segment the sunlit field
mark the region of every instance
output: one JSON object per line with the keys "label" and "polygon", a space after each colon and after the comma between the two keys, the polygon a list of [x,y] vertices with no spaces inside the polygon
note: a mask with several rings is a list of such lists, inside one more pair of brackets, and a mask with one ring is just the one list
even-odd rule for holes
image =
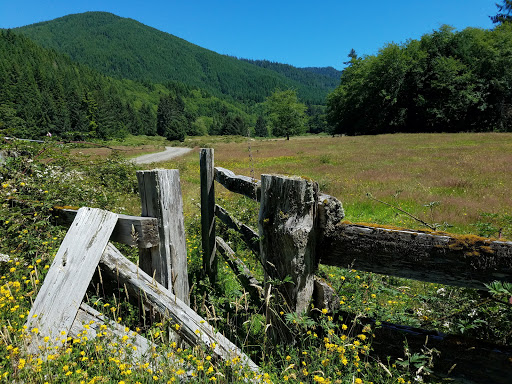
{"label": "sunlit field", "polygon": [[[373,355],[374,327],[360,324],[358,319],[369,318],[428,329],[482,339],[505,345],[511,345],[512,313],[505,297],[490,298],[476,291],[361,272],[350,268],[320,267],[318,274],[336,290],[341,312],[353,314],[344,318],[323,308],[316,308],[310,317],[282,313],[299,339],[295,346],[265,347],[265,318],[260,309],[249,302],[228,265],[220,261],[218,285],[213,286],[200,278],[202,265],[199,206],[199,147],[215,147],[215,164],[240,174],[260,178],[261,174],[274,173],[303,176],[318,181],[321,191],[342,200],[348,221],[392,225],[420,229],[423,224],[397,209],[402,210],[441,230],[456,233],[468,233],[497,238],[512,238],[512,134],[481,134],[431,134],[346,137],[296,137],[289,140],[256,140],[237,137],[194,138],[184,143],[196,149],[185,156],[164,163],[136,166],[122,160],[172,144],[164,142],[108,143],[109,148],[75,148],[71,156],[59,146],[27,148],[23,156],[1,166],[1,195],[5,202],[1,207],[0,230],[0,318],[1,322],[0,375],[9,382],[48,382],[123,383],[178,382],[188,374],[192,381],[228,383],[251,377],[235,362],[221,363],[212,359],[209,351],[201,348],[182,348],[166,338],[166,323],[140,324],[139,309],[130,304],[125,294],[102,296],[92,289],[86,299],[89,304],[126,327],[128,334],[139,333],[158,344],[149,361],[136,361],[131,358],[133,348],[129,338],[116,340],[100,337],[91,342],[85,333],[75,339],[61,339],[62,349],[45,349],[46,359],[23,355],[23,344],[39,330],[23,329],[29,310],[65,233],[65,228],[54,226],[52,218],[53,206],[90,206],[133,215],[141,214],[135,174],[137,169],[166,168],[180,169],[184,204],[192,308],[250,355],[263,368],[258,380],[267,382],[374,383],[413,383],[421,366],[421,380],[436,383],[441,382],[438,376],[427,373],[436,367],[436,353],[411,350],[400,344],[396,346],[397,355],[389,359]],[[232,193],[216,184],[216,200],[236,217],[256,228],[258,203]],[[235,234],[219,223],[216,233],[228,240],[236,254],[260,280],[263,276],[261,265]],[[137,250],[125,247],[121,250],[134,262],[137,258]],[[177,358],[185,365],[175,366],[169,362]],[[7,200],[16,200],[23,204],[11,205]]]}
{"label": "sunlit field", "polygon": [[[275,173],[308,177],[318,182],[322,192],[335,196],[343,203],[346,213],[346,219],[355,222],[370,222],[414,228],[421,228],[422,224],[392,208],[369,198],[367,194],[398,207],[425,221],[448,231],[498,237],[511,237],[512,201],[512,133],[462,133],[458,134],[406,134],[348,137],[299,137],[288,140],[246,140],[228,143],[217,142],[213,144],[215,151],[215,164],[232,170],[236,173],[257,178],[266,173]],[[183,176],[187,180],[194,181],[198,175],[198,154],[194,153],[176,161],[164,164],[169,167],[181,167]],[[199,193],[195,188],[183,187],[184,196]]]}

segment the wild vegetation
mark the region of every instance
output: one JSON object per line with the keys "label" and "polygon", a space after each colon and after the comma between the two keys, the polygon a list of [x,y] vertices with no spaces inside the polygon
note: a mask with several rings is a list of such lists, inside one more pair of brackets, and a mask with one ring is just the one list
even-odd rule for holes
{"label": "wild vegetation", "polygon": [[[231,382],[247,372],[212,361],[206,349],[182,349],[166,340],[165,323],[141,324],[137,309],[129,305],[123,292],[103,297],[93,288],[89,293],[89,303],[118,321],[162,345],[154,352],[160,356],[175,357],[189,363],[186,370],[154,359],[147,363],[130,360],[130,340],[80,339],[62,341],[63,349],[49,351],[47,360],[23,355],[24,337],[34,330],[22,330],[29,308],[65,232],[64,228],[53,225],[53,206],[92,206],[135,215],[140,212],[134,166],[124,162],[119,154],[95,159],[87,155],[101,152],[94,148],[76,148],[72,157],[60,147],[50,143],[25,145],[18,142],[11,148],[20,154],[0,166],[2,203],[0,229],[1,277],[2,295],[0,305],[2,324],[0,374],[12,381],[50,382],[54,381],[85,382],[171,382],[179,380],[189,370],[194,373],[193,382]],[[288,316],[290,328],[302,336],[294,347],[264,346],[264,316],[246,299],[229,266],[221,264],[218,284],[214,289],[201,276],[198,155],[194,153],[159,166],[180,169],[184,197],[192,306],[234,342],[243,347],[262,368],[262,380],[277,382],[383,383],[414,382],[419,374],[425,381],[440,382],[440,377],[427,374],[435,364],[436,352],[431,350],[411,350],[405,344],[399,356],[387,361],[372,355],[373,327],[357,327],[358,320],[368,317],[486,339],[509,345],[512,313],[508,304],[507,287],[495,287],[496,301],[473,290],[417,282],[332,267],[323,267],[320,273],[336,290],[340,297],[340,310],[354,314],[356,319],[341,319],[318,308],[311,317]],[[368,193],[453,232],[508,238],[512,233],[510,203],[507,193],[512,184],[510,165],[512,138],[509,134],[431,135],[298,138],[287,141],[232,141],[224,137],[213,143],[216,150],[216,164],[246,175],[276,172],[302,175],[319,181],[321,190],[336,196],[344,203],[348,221],[376,222],[416,228],[420,225],[398,211],[366,197]],[[254,226],[258,211],[257,204],[218,188],[217,195],[220,204]],[[261,278],[262,271],[254,257],[231,231],[219,226],[218,232],[230,241],[237,255]],[[126,246],[122,251],[134,260],[138,256]],[[386,180],[375,178],[377,168]],[[113,342],[116,349],[108,349]]]}
{"label": "wild vegetation", "polygon": [[[269,344],[263,309],[250,301],[227,264],[221,263],[216,285],[203,278],[199,210],[199,160],[196,152],[157,166],[180,170],[184,201],[191,307],[246,352],[262,369],[256,374],[246,371],[237,359],[223,363],[214,360],[208,348],[181,346],[168,338],[169,324],[144,318],[123,287],[110,291],[101,283],[90,287],[85,300],[115,322],[126,326],[127,337],[108,338],[102,333],[92,341],[86,331],[75,338],[58,338],[62,348],[43,347],[39,357],[24,353],[25,341],[40,330],[26,328],[27,315],[66,231],[55,219],[56,207],[90,206],[133,215],[141,213],[135,172],[138,168],[125,158],[175,144],[165,139],[178,140],[191,147],[215,147],[215,164],[258,179],[265,172],[297,175],[318,181],[320,190],[336,197],[344,204],[347,221],[421,229],[422,225],[459,234],[473,234],[503,240],[512,238],[512,216],[510,194],[512,188],[511,79],[511,50],[510,0],[505,0],[494,20],[499,26],[491,31],[470,28],[456,33],[447,27],[401,45],[389,44],[375,56],[359,58],[354,50],[337,89],[330,94],[326,111],[325,97],[338,73],[331,68],[298,68],[264,61],[242,61],[210,52],[131,20],[100,12],[76,15],[0,33],[0,135],[44,139],[37,144],[2,138],[0,169],[0,377],[7,382],[146,383],[191,381],[196,383],[271,382],[347,384],[445,382],[436,368],[437,351],[426,346],[414,350],[405,341],[392,356],[378,356],[373,348],[377,328],[385,321],[486,340],[505,346],[512,346],[512,285],[495,283],[485,292],[378,275],[347,268],[321,267],[318,273],[339,295],[339,309],[311,308],[310,314],[279,313],[297,340],[292,346]],[[258,204],[217,187],[216,200],[241,220],[256,228]],[[258,278],[263,279],[263,267],[235,233],[218,222],[217,231]],[[131,339],[136,332],[158,344],[146,360],[136,360]],[[351,136],[308,136],[260,140],[241,136],[285,136],[324,132],[351,134],[402,132],[394,135]],[[139,257],[133,248],[119,247],[135,263]],[[458,132],[462,131],[500,131],[483,133],[402,133],[407,132]],[[129,55],[121,47],[135,47]]]}

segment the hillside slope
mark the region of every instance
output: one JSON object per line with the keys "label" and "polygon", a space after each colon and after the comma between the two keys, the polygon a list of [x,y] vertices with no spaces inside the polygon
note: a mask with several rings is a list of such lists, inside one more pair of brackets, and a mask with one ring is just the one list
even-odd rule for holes
{"label": "hillside slope", "polygon": [[255,65],[259,67],[271,70],[282,75],[291,80],[299,82],[304,85],[313,86],[321,85],[326,88],[332,89],[338,86],[341,75],[341,71],[338,71],[332,67],[319,68],[315,67],[298,68],[291,65],[268,61],[269,60],[259,60],[241,59],[241,60]]}
{"label": "hillside slope", "polygon": [[69,15],[53,20],[18,28],[15,31],[25,34],[43,46],[68,54],[73,60],[92,67],[109,76],[162,83],[173,81],[181,82],[204,89],[218,96],[223,95],[239,101],[253,103],[262,101],[276,88],[295,88],[303,102],[314,104],[325,104],[326,95],[335,87],[325,84],[325,76],[319,75],[316,82],[311,76],[306,84],[297,79],[290,79],[280,73],[202,48],[177,37],[145,25],[134,20],[103,12],[88,12],[80,14]]}
{"label": "hillside slope", "polygon": [[68,56],[51,49],[45,49],[27,37],[16,33],[11,30],[0,30],[0,136],[13,136],[36,139],[43,138],[49,131],[54,136],[71,139],[124,137],[127,133],[152,135],[156,134],[156,111],[161,96],[169,94],[181,98],[184,104],[187,121],[185,129],[189,135],[209,133],[214,121],[218,132],[228,118],[238,117],[247,124],[254,118],[247,114],[243,105],[218,98],[200,90],[188,87],[180,83],[168,83],[166,87],[148,82],[142,83],[125,79],[121,80],[108,77],[89,67],[72,61]]}

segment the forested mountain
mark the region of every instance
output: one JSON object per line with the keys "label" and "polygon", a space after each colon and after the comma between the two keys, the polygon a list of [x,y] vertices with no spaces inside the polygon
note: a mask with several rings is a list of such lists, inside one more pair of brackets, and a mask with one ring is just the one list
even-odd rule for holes
{"label": "forested mountain", "polygon": [[122,96],[112,80],[88,68],[73,64],[70,59],[54,51],[43,49],[27,38],[8,31],[0,31],[0,129],[6,129],[4,133],[33,138],[43,136],[48,132],[60,135],[65,133],[72,135],[77,132],[94,137],[108,137],[122,135],[137,129],[132,126],[134,110],[122,100]]}
{"label": "forested mountain", "polygon": [[28,36],[44,47],[51,48],[68,55],[75,61],[89,66],[107,75],[122,78],[166,84],[170,81],[179,82],[206,90],[214,95],[227,97],[246,103],[261,102],[277,88],[286,89],[296,89],[302,101],[309,104],[325,104],[326,95],[334,88],[337,82],[326,81],[326,76],[286,76],[279,71],[268,69],[205,49],[172,35],[144,25],[134,20],[120,17],[105,12],[88,12],[68,16],[19,28],[15,30]]}
{"label": "forested mountain", "polygon": [[85,66],[72,62],[69,57],[50,49],[44,49],[25,36],[17,34],[10,30],[0,30],[0,135],[12,135],[25,138],[42,138],[49,132],[61,138],[78,139],[122,137],[129,133],[155,135],[157,131],[156,111],[159,104],[170,97],[181,106],[179,118],[183,129],[188,135],[214,133],[219,133],[234,120],[241,121],[246,125],[256,119],[244,111],[245,107],[222,100],[205,91],[178,83],[169,83],[165,86],[111,78]]}
{"label": "forested mountain", "polygon": [[468,28],[456,33],[450,26],[444,26],[433,33],[424,35],[420,40],[410,40],[403,45],[389,44],[380,50],[378,55],[361,58],[353,57],[349,65],[343,72],[340,85],[328,98],[328,120],[337,133],[354,134],[373,134],[402,132],[512,131],[512,23],[505,23],[492,30]]}
{"label": "forested mountain", "polygon": [[289,79],[314,87],[320,86],[327,89],[333,89],[340,84],[339,83],[341,72],[331,67],[321,68],[314,67],[298,68],[291,65],[268,61],[269,60],[261,60],[239,59],[241,60],[255,65],[259,67],[269,69],[282,75]]}
{"label": "forested mountain", "polygon": [[340,71],[330,66],[328,67],[305,67],[300,69],[307,71],[308,71],[324,76],[334,79],[336,81],[336,85],[338,85],[342,71]]}

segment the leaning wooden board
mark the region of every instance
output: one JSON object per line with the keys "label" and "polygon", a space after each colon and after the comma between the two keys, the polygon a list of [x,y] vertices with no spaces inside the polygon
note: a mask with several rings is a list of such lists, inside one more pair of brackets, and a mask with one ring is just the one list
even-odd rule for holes
{"label": "leaning wooden board", "polygon": [[26,349],[30,353],[37,353],[40,346],[45,344],[44,337],[50,337],[50,343],[55,341],[55,337],[66,338],[84,297],[85,293],[103,252],[116,225],[118,218],[116,214],[98,209],[84,207],[80,208],[58,251],[31,309],[26,326],[31,338]]}
{"label": "leaning wooden board", "polygon": [[236,346],[218,332],[180,299],[150,276],[141,270],[122,255],[112,244],[108,244],[100,260],[100,266],[102,270],[126,286],[128,291],[132,295],[139,296],[146,304],[151,306],[163,316],[171,320],[175,324],[170,328],[175,331],[188,343],[192,345],[204,345],[210,348],[215,357],[228,361],[236,357],[240,358],[241,362],[254,372],[259,372],[258,366]]}

